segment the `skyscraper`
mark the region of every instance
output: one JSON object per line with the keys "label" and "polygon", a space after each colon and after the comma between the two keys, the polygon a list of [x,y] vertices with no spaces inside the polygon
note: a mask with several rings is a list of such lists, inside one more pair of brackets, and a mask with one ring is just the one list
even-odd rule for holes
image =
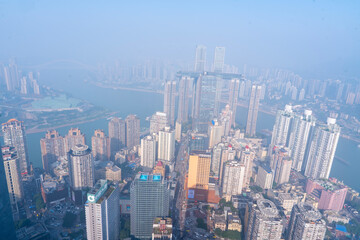
{"label": "skyscraper", "polygon": [[281,238],[283,226],[282,219],[277,208],[275,204],[269,200],[265,199],[259,199],[255,203],[249,204],[247,209],[249,217],[245,237],[246,240],[256,240],[260,239],[275,240],[280,240]]}
{"label": "skyscraper", "polygon": [[171,130],[170,127],[166,127],[164,130],[160,131],[159,132],[158,151],[158,159],[162,161],[171,162],[173,162],[175,157],[175,134],[174,130]]}
{"label": "skyscraper", "polygon": [[112,184],[106,180],[99,180],[91,190],[87,194],[87,201],[85,205],[85,213],[86,223],[87,239],[90,240],[106,239],[107,240],[118,239],[119,235],[120,227],[120,211],[119,198],[120,194],[118,184]]}
{"label": "skyscraper", "polygon": [[40,143],[42,158],[43,167],[46,172],[50,172],[52,170],[50,165],[57,161],[61,158],[65,158],[67,156],[66,152],[65,139],[61,136],[59,134],[56,130],[50,130],[45,134],[45,138],[40,139]]}
{"label": "skyscraper", "polygon": [[96,131],[95,129],[94,136],[93,135],[91,139],[92,141],[92,153],[95,161],[105,161],[109,160],[110,154],[110,148],[109,139],[105,134],[103,130],[97,129]]}
{"label": "skyscraper", "polygon": [[81,145],[85,145],[85,138],[84,134],[81,133],[80,129],[76,128],[71,128],[68,132],[68,133],[65,137],[66,153],[67,153],[74,147],[79,144]]}
{"label": "skyscraper", "polygon": [[293,162],[292,164],[292,168],[297,171],[301,171],[306,166],[303,164],[310,134],[312,130],[315,125],[315,119],[312,115],[312,111],[306,109],[303,116],[297,115],[294,116],[289,136],[289,141],[288,145],[291,152],[290,156],[291,156]]}
{"label": "skyscraper", "polygon": [[219,143],[213,147],[212,150],[212,151],[211,170],[214,175],[214,177],[219,178],[220,172],[220,166],[222,158],[222,152],[224,148],[225,150],[225,144],[223,143]]}
{"label": "skyscraper", "polygon": [[148,168],[153,168],[155,164],[156,160],[156,136],[152,135],[149,135],[141,139],[141,166],[150,167]]}
{"label": "skyscraper", "polygon": [[221,142],[221,140],[224,135],[224,127],[217,119],[213,119],[209,125],[209,148],[211,148],[217,144]]}
{"label": "skyscraper", "polygon": [[81,190],[86,187],[93,187],[94,183],[94,164],[93,159],[91,153],[91,149],[87,146],[78,144],[69,151],[68,155],[69,167],[69,171],[71,187],[76,190]]}
{"label": "skyscraper", "polygon": [[273,173],[269,166],[264,165],[260,165],[258,168],[258,171],[256,181],[256,185],[262,188],[263,189],[271,189],[273,184]]}
{"label": "skyscraper", "polygon": [[288,140],[291,122],[291,121],[293,117],[292,108],[290,105],[286,105],[284,110],[279,110],[277,113],[272,135],[271,144],[273,146],[279,145],[283,146],[287,146],[288,144]]}
{"label": "skyscraper", "polygon": [[332,118],[327,118],[327,125],[319,125],[315,127],[314,135],[313,135],[310,143],[310,147],[307,159],[305,171],[305,176],[315,179],[324,178],[328,178],[330,173],[337,146],[338,141],[340,134],[340,127],[336,123],[336,119]]}
{"label": "skyscraper", "polygon": [[158,133],[159,131],[164,129],[165,127],[169,125],[168,122],[167,114],[163,112],[155,112],[157,113],[153,114],[150,120],[150,134],[154,133]]}
{"label": "skyscraper", "polygon": [[243,165],[244,163],[245,169],[245,174],[244,187],[248,187],[250,183],[250,180],[252,176],[253,168],[253,162],[255,158],[255,154],[247,145],[241,152],[240,160]]}
{"label": "skyscraper", "polygon": [[168,215],[169,209],[169,195],[168,184],[166,180],[160,175],[150,175],[143,173],[138,173],[135,178],[131,185],[130,189],[131,213],[130,211],[131,221],[131,235],[137,238],[143,239],[147,239],[151,238],[152,234],[153,220],[154,222],[155,217],[164,217]]}
{"label": "skyscraper", "polygon": [[202,45],[198,45],[196,48],[195,62],[195,66],[194,71],[197,72],[203,72],[205,71],[206,61],[206,47]]}
{"label": "skyscraper", "polygon": [[230,161],[225,164],[224,168],[224,172],[222,180],[222,192],[223,196],[222,197],[229,201],[231,200],[231,196],[241,194],[242,192],[243,185],[245,173],[245,166],[242,164],[236,161]]}
{"label": "skyscraper", "polygon": [[13,220],[12,210],[8,192],[8,188],[7,183],[4,163],[3,161],[2,154],[0,154],[0,193],[1,191],[0,198],[0,219],[1,225],[0,232],[0,236],[4,236],[8,239],[16,239],[16,235],[15,228]]}
{"label": "skyscraper", "polygon": [[176,82],[174,81],[168,81],[165,83],[164,100],[164,111],[166,114],[168,120],[168,124],[170,124],[170,126],[174,126],[175,116],[175,110],[176,90]]}
{"label": "skyscraper", "polygon": [[121,147],[125,145],[125,135],[126,137],[125,130],[125,121],[119,118],[115,117],[111,119],[108,124],[109,133],[110,145],[110,151],[112,155],[119,151],[120,151]]}
{"label": "skyscraper", "polygon": [[222,73],[224,69],[225,50],[225,47],[216,47],[215,50],[214,58],[213,71],[217,73]]}
{"label": "skyscraper", "polygon": [[26,143],[25,128],[22,121],[19,121],[15,119],[11,119],[7,122],[2,124],[2,129],[4,140],[5,145],[7,145],[15,147],[17,154],[19,158],[20,166],[20,170],[22,175],[28,173],[29,163]]}
{"label": "skyscraper", "polygon": [[229,105],[230,109],[232,112],[231,125],[234,126],[235,126],[236,114],[238,97],[239,93],[240,81],[239,79],[233,79],[230,81],[229,98]]}
{"label": "skyscraper", "polygon": [[189,190],[190,188],[201,189],[208,189],[209,179],[210,169],[211,159],[211,155],[204,152],[197,152],[199,153],[194,153],[190,154],[189,163],[188,186]]}
{"label": "skyscraper", "polygon": [[311,240],[317,240],[324,239],[326,231],[326,222],[322,219],[322,215],[319,211],[309,204],[305,203],[299,203],[293,207],[289,223],[287,239],[290,240],[300,240],[304,239]]}
{"label": "skyscraper", "polygon": [[131,148],[135,146],[139,145],[140,141],[140,119],[135,115],[128,115],[126,119],[125,118],[126,130],[126,147]]}
{"label": "skyscraper", "polygon": [[258,112],[259,108],[259,104],[261,92],[261,86],[252,85],[251,94],[249,104],[247,120],[246,127],[246,134],[249,136],[255,136],[256,132],[256,125]]}
{"label": "skyscraper", "polygon": [[188,121],[189,109],[189,96],[191,84],[192,84],[194,79],[190,77],[186,76],[182,76],[180,80],[179,81],[179,91],[178,110],[177,121],[181,123],[185,123]]}

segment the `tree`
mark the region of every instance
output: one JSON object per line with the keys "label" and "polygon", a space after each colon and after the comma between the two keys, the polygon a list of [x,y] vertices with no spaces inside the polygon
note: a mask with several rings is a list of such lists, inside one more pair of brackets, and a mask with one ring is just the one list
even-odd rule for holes
{"label": "tree", "polygon": [[207,225],[203,219],[201,218],[197,218],[197,227],[199,228],[203,228],[201,229],[207,230]]}
{"label": "tree", "polygon": [[38,193],[34,195],[33,198],[33,202],[35,202],[36,210],[39,211],[47,206],[46,205],[44,202],[40,193]]}

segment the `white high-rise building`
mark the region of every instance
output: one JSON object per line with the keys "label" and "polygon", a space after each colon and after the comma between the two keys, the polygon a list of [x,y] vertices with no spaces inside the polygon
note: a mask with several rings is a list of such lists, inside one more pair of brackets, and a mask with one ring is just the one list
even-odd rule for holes
{"label": "white high-rise building", "polygon": [[224,168],[224,172],[222,180],[222,193],[226,200],[229,201],[233,195],[238,195],[242,193],[243,184],[245,175],[245,166],[242,164],[236,161],[230,161],[225,164]]}
{"label": "white high-rise building", "polygon": [[340,134],[340,127],[336,123],[336,119],[332,118],[327,118],[327,125],[322,125],[316,126],[314,133],[311,140],[310,145],[309,153],[307,157],[305,172],[305,176],[315,179],[323,178],[327,178],[329,177],[339,138]]}
{"label": "white high-rise building", "polygon": [[326,232],[326,222],[322,219],[322,215],[319,211],[309,204],[305,203],[299,203],[293,207],[289,223],[288,229],[288,233],[287,240],[300,240],[304,239],[309,240],[320,240],[324,239]]}
{"label": "white high-rise building", "polygon": [[211,148],[220,142],[221,142],[221,139],[224,135],[224,126],[216,119],[214,119],[209,126],[209,148]]}
{"label": "white high-rise building", "polygon": [[91,190],[87,194],[87,201],[85,205],[86,228],[88,240],[107,240],[118,239],[120,230],[120,211],[119,198],[120,194],[118,185],[109,183],[107,180],[99,180]]}
{"label": "white high-rise building", "polygon": [[176,82],[174,81],[168,81],[165,83],[164,96],[164,105],[163,110],[167,117],[167,124],[171,125],[169,126],[174,126],[175,116],[175,110],[176,90]]}
{"label": "white high-rise building", "polygon": [[197,72],[203,72],[205,71],[206,59],[206,47],[202,45],[198,45],[196,48],[195,63],[195,67],[194,71]]}
{"label": "white high-rise building", "polygon": [[163,112],[155,112],[157,113],[153,114],[150,120],[150,134],[154,133],[158,133],[159,131],[164,129],[168,124],[167,114]]}
{"label": "white high-rise building", "polygon": [[256,179],[256,185],[262,188],[263,189],[271,189],[273,184],[273,171],[267,166],[259,166],[258,169],[258,171]]}
{"label": "white high-rise building", "polygon": [[222,152],[225,148],[225,147],[224,143],[220,143],[213,147],[212,152],[211,167],[211,171],[214,175],[214,177],[218,178],[220,175],[220,165],[222,162]]}
{"label": "white high-rise building", "polygon": [[287,146],[290,127],[291,121],[293,117],[292,107],[290,105],[286,105],[284,110],[279,110],[277,113],[275,123],[273,129],[271,144],[272,146],[279,145],[283,146]]}
{"label": "white high-rise building", "polygon": [[312,111],[306,109],[303,116],[296,115],[294,116],[290,132],[289,142],[288,147],[290,150],[290,156],[292,159],[292,168],[297,171],[301,171],[303,167],[303,163],[305,156],[306,149],[308,144],[309,137],[312,129],[315,125],[316,120],[312,115]]}
{"label": "white high-rise building", "polygon": [[141,139],[141,165],[144,166],[151,168],[152,168],[155,166],[156,158],[156,136],[154,135],[149,135]]}
{"label": "white high-rise building", "polygon": [[222,73],[224,69],[225,50],[225,47],[216,47],[215,50],[214,60],[213,71],[218,73]]}
{"label": "white high-rise building", "polygon": [[168,127],[167,126],[164,130],[160,131],[159,132],[158,151],[158,159],[162,161],[172,162],[174,160],[175,156],[175,132]]}

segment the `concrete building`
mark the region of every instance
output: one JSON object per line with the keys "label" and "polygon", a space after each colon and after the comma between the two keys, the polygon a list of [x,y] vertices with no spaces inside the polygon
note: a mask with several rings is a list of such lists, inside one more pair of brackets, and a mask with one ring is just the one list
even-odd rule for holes
{"label": "concrete building", "polygon": [[111,181],[121,182],[121,168],[117,167],[119,166],[114,165],[114,163],[110,161],[106,162],[104,162],[106,161],[102,162],[95,167],[95,178],[96,180],[105,179]]}
{"label": "concrete building", "polygon": [[256,180],[256,185],[262,188],[263,189],[271,189],[273,184],[273,173],[270,167],[263,165],[262,165],[258,167],[258,172]]}
{"label": "concrete building", "polygon": [[195,60],[195,64],[194,71],[197,72],[203,72],[205,71],[206,61],[206,47],[202,45],[198,45],[196,48]]}
{"label": "concrete building", "polygon": [[233,79],[230,81],[229,98],[229,105],[231,112],[232,110],[231,126],[233,126],[235,127],[236,114],[238,98],[239,94],[240,80],[238,79]]}
{"label": "concrete building", "polygon": [[247,209],[248,215],[247,231],[245,233],[245,240],[260,240],[264,239],[273,240],[280,240],[281,238],[283,227],[283,221],[281,217],[279,212],[274,203],[269,200],[264,199],[260,199],[253,203],[249,204]]}
{"label": "concrete building", "polygon": [[273,129],[272,137],[271,142],[271,146],[281,145],[282,146],[287,146],[288,144],[288,140],[291,121],[292,121],[293,117],[292,107],[290,105],[286,105],[284,110],[279,110],[277,113],[275,123]]}
{"label": "concrete building", "polygon": [[171,126],[173,127],[174,126],[175,118],[175,106],[176,98],[176,82],[174,81],[169,81],[165,83],[164,98],[164,108],[163,110],[167,117],[167,123]]}
{"label": "concrete building", "polygon": [[211,155],[204,152],[200,152],[198,153],[194,153],[190,154],[189,162],[188,187],[190,189],[203,189],[207,190],[208,189],[209,181],[210,167],[211,159]]}
{"label": "concrete building", "polygon": [[240,231],[242,231],[242,227],[241,220],[238,216],[234,215],[229,215],[228,218],[227,230],[234,231],[242,232]]}
{"label": "concrete building", "polygon": [[315,179],[325,178],[329,178],[330,173],[337,146],[340,133],[340,127],[336,123],[336,119],[328,118],[326,125],[320,125],[316,126],[314,133],[311,140],[310,145],[309,153],[307,157],[305,172],[305,176]]}
{"label": "concrete building", "polygon": [[271,167],[274,173],[274,182],[279,185],[288,182],[290,178],[290,174],[291,170],[292,162],[291,158],[289,157],[289,153],[287,149],[283,148],[280,148],[276,146],[273,149],[272,157],[271,162]]}
{"label": "concrete building", "polygon": [[147,167],[152,168],[155,166],[156,158],[156,136],[154,135],[149,135],[141,139],[141,165]]}
{"label": "concrete building", "polygon": [[94,165],[93,158],[91,154],[91,150],[88,146],[79,144],[74,147],[69,151],[68,155],[69,167],[69,171],[71,187],[76,190],[81,190],[86,187],[93,187],[94,183]]}
{"label": "concrete building", "polygon": [[153,175],[161,175],[164,179],[166,172],[166,170],[164,164],[160,161],[158,161],[152,172]]}
{"label": "concrete building", "polygon": [[169,193],[168,184],[166,180],[160,175],[149,175],[144,173],[140,173],[136,175],[136,176],[130,187],[131,213],[131,235],[137,238],[144,239],[148,239],[152,237],[153,224],[155,217],[166,217],[169,212]]}
{"label": "concrete building", "polygon": [[309,240],[319,240],[324,239],[326,231],[326,222],[322,218],[321,213],[310,205],[305,203],[299,203],[293,207],[290,220],[289,222],[287,240],[300,240],[304,239]]}
{"label": "concrete building", "polygon": [[28,172],[29,168],[28,149],[27,151],[26,141],[25,128],[22,121],[19,121],[15,119],[11,119],[7,122],[2,124],[2,130],[4,142],[5,145],[12,146],[14,147],[17,153],[19,160],[20,167],[20,171],[22,175],[26,175]]}
{"label": "concrete building", "polygon": [[126,128],[126,147],[131,148],[132,148],[135,146],[139,145],[140,141],[140,119],[135,115],[128,115],[125,120]]}
{"label": "concrete building", "polygon": [[123,146],[125,146],[126,136],[125,126],[125,122],[124,120],[117,117],[113,117],[109,122],[108,125],[110,144],[110,149],[111,155],[113,155],[117,152],[120,151]]}
{"label": "concrete building", "polygon": [[60,177],[51,177],[51,175],[47,174],[42,174],[41,176],[40,174],[41,188],[41,193],[44,203],[49,204],[47,205],[57,204],[61,202],[64,202],[68,196],[69,191],[64,179]]}
{"label": "concrete building", "polygon": [[72,128],[67,132],[69,133],[65,136],[65,140],[66,152],[67,153],[74,147],[79,144],[81,145],[85,145],[85,135],[81,133],[80,129],[76,128]]}
{"label": "concrete building", "polygon": [[207,134],[193,133],[191,133],[190,144],[190,153],[193,151],[204,151],[208,149],[209,143],[209,138]]}
{"label": "concrete building", "polygon": [[182,124],[180,122],[176,121],[175,128],[175,139],[178,143],[179,142],[181,141],[182,133]]}
{"label": "concrete building", "polygon": [[238,195],[242,193],[243,184],[245,176],[245,166],[236,161],[230,161],[225,164],[224,168],[224,172],[222,180],[222,197],[226,199],[228,201],[230,201],[232,196],[234,195]]}
{"label": "concrete building", "polygon": [[252,85],[251,94],[249,103],[247,120],[246,127],[246,135],[250,136],[251,137],[255,136],[256,132],[256,126],[258,113],[259,109],[259,105],[261,92],[261,86]]}
{"label": "concrete building", "polygon": [[213,119],[209,125],[209,148],[214,148],[212,147],[219,143],[220,143],[222,138],[224,135],[224,127],[217,119]]}
{"label": "concrete building", "polygon": [[299,198],[294,194],[290,193],[284,193],[282,192],[278,194],[278,201],[279,201],[281,206],[284,210],[284,213],[287,217],[291,213],[293,206],[299,202]]}
{"label": "concrete building", "polygon": [[179,92],[178,109],[177,122],[182,123],[186,123],[188,122],[189,114],[189,99],[190,89],[194,79],[188,76],[182,76],[180,80],[179,81]]}
{"label": "concrete building", "polygon": [[108,161],[110,158],[110,142],[108,137],[106,136],[104,131],[99,129],[97,129],[96,131],[95,129],[94,136],[93,135],[91,139],[92,141],[92,153],[95,161]]}
{"label": "concrete building", "polygon": [[247,146],[246,144],[245,149],[241,150],[240,161],[245,167],[245,173],[244,184],[244,188],[248,187],[250,183],[250,180],[252,176],[253,172],[253,162],[255,158],[255,153],[251,150],[249,146]]}
{"label": "concrete building", "polygon": [[167,127],[163,130],[159,131],[158,150],[158,160],[165,161],[170,163],[174,161],[175,155],[175,134],[174,130],[171,130],[170,127]]}
{"label": "concrete building", "polygon": [[217,178],[219,178],[220,174],[220,166],[222,163],[222,152],[225,148],[225,144],[223,143],[218,143],[218,144],[214,146],[212,150],[211,167],[211,172],[212,172],[214,177]]}
{"label": "concrete building", "polygon": [[168,217],[156,217],[154,220],[153,224],[152,239],[153,240],[172,240],[172,230],[173,226],[172,223],[172,219]]}
{"label": "concrete building", "polygon": [[66,150],[65,139],[61,136],[59,134],[56,130],[47,131],[45,137],[40,140],[41,153],[42,157],[43,169],[47,172],[51,172],[52,168],[51,165],[55,162],[60,160],[60,158],[66,158],[67,152],[66,154]]}
{"label": "concrete building", "polygon": [[99,180],[91,190],[87,194],[87,201],[85,205],[86,231],[88,240],[97,240],[102,239],[107,240],[118,239],[120,230],[120,207],[119,203],[120,197],[119,187],[115,184],[112,184],[106,180]]}
{"label": "concrete building", "polygon": [[221,123],[221,124],[224,128],[224,136],[229,136],[232,124],[235,126],[235,114],[234,116],[233,111],[230,110],[230,106],[228,103],[223,110],[221,112],[218,119]]}
{"label": "concrete building", "polygon": [[216,47],[215,50],[214,59],[213,68],[213,72],[219,73],[223,73],[224,69],[225,50],[225,47]]}
{"label": "concrete building", "polygon": [[167,115],[165,112],[155,112],[157,113],[153,114],[150,120],[150,134],[156,133],[156,134],[161,130],[165,130],[163,129],[169,125]]}

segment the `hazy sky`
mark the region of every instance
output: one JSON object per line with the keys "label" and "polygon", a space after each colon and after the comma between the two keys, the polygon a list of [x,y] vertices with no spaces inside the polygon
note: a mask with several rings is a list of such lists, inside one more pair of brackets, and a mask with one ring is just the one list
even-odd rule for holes
{"label": "hazy sky", "polygon": [[0,61],[4,61],[11,57],[16,57],[19,63],[28,64],[36,64],[59,59],[71,59],[95,65],[97,62],[118,60],[134,62],[150,59],[193,62],[196,44],[207,45],[209,61],[212,57],[215,46],[226,46],[226,63],[236,65],[241,69],[244,63],[261,67],[278,67],[293,70],[300,73],[333,77],[344,75],[351,76],[360,76],[360,0],[348,1],[344,0],[332,1],[201,1],[63,1],[0,0]]}

